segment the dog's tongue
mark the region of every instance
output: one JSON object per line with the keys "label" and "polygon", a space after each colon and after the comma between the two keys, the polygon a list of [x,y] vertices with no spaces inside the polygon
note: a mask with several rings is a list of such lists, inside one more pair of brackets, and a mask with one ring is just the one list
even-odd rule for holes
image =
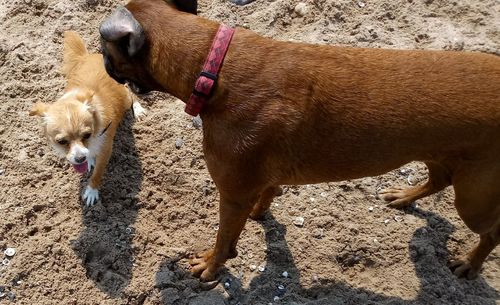
{"label": "dog's tongue", "polygon": [[88,164],[86,160],[85,162],[78,164],[73,164],[74,169],[79,173],[82,174],[86,173],[88,168]]}

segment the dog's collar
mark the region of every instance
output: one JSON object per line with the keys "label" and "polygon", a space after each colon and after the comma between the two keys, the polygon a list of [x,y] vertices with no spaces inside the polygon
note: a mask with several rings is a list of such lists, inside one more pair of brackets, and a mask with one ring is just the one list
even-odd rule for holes
{"label": "dog's collar", "polygon": [[103,136],[106,131],[107,131],[110,126],[111,126],[112,122],[110,120],[110,123],[103,129],[99,135],[99,137]]}
{"label": "dog's collar", "polygon": [[228,49],[235,30],[232,28],[225,25],[221,24],[218,29],[202,71],[199,76],[195,84],[194,89],[185,107],[185,112],[193,116],[197,116],[201,111],[205,103],[210,97],[218,77],[218,75]]}

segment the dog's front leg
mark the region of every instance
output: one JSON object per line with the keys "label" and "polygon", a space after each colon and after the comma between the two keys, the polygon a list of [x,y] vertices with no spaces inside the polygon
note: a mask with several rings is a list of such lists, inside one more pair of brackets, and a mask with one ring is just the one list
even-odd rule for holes
{"label": "dog's front leg", "polygon": [[99,199],[99,192],[98,190],[101,184],[102,178],[104,174],[105,169],[109,161],[111,155],[112,149],[112,136],[110,141],[107,139],[98,155],[97,155],[95,163],[95,167],[91,176],[87,187],[82,195],[82,198],[86,205],[87,206],[91,206],[96,203]]}
{"label": "dog's front leg", "polygon": [[207,281],[214,280],[218,269],[224,264],[226,260],[237,256],[236,246],[241,232],[252,209],[252,202],[242,202],[233,200],[221,195],[220,206],[220,219],[216,242],[214,249],[209,250],[199,254],[194,258],[189,261],[192,266],[192,272],[195,276],[199,276],[202,281]]}

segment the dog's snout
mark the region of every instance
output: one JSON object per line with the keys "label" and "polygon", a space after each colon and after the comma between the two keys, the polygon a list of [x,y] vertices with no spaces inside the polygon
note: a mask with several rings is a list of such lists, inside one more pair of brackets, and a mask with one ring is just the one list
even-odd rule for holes
{"label": "dog's snout", "polygon": [[86,160],[86,156],[82,155],[81,156],[77,156],[75,157],[75,161],[80,164],[81,163],[85,162]]}

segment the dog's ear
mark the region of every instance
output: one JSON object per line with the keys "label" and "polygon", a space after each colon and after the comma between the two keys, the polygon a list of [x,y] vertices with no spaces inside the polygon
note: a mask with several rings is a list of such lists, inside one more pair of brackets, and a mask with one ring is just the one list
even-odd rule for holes
{"label": "dog's ear", "polygon": [[178,10],[196,15],[197,15],[197,0],[172,0],[171,2],[176,6]]}
{"label": "dog's ear", "polygon": [[142,27],[129,10],[122,6],[121,5],[114,13],[104,20],[99,29],[102,39],[108,42],[116,43],[119,49],[124,49],[131,58],[140,51],[145,42],[145,35]]}
{"label": "dog's ear", "polygon": [[40,102],[37,102],[36,104],[32,106],[31,110],[29,112],[29,116],[37,116],[44,117],[46,114],[48,107],[48,105],[44,103]]}

